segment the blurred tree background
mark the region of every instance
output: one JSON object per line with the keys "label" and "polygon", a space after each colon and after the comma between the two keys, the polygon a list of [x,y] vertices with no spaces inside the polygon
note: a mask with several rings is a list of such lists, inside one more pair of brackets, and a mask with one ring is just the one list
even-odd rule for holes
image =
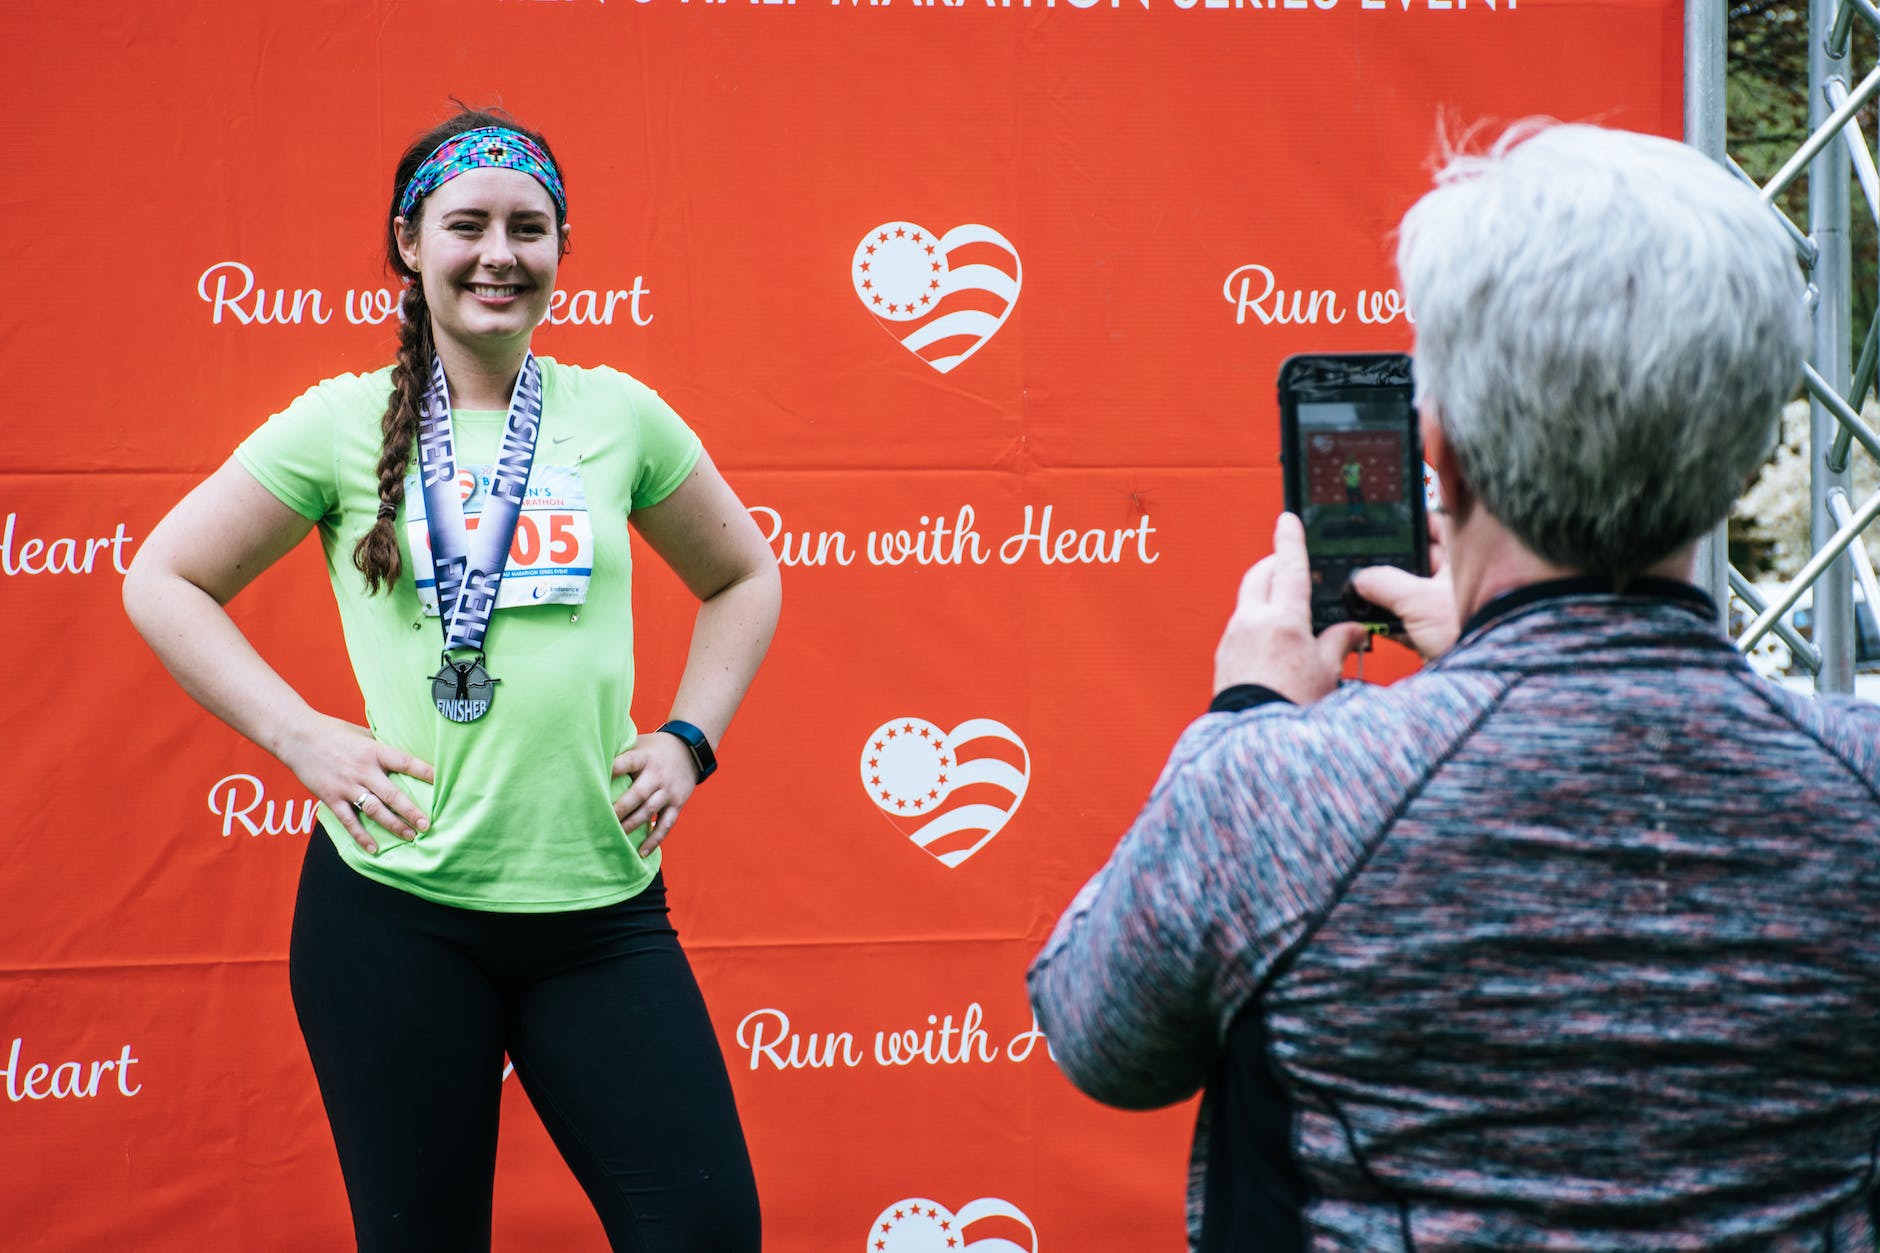
{"label": "blurred tree background", "polygon": [[[1742,0],[1728,9],[1727,151],[1759,185],[1771,178],[1809,135],[1808,4],[1803,0]],[[1809,460],[1807,404],[1797,401],[1784,416],[1782,442],[1762,476],[1738,504],[1731,521],[1731,561],[1751,579],[1792,578],[1809,555]],[[1849,168],[1853,359],[1880,304],[1880,238],[1873,209]],[[1850,90],[1877,62],[1874,33],[1857,17],[1844,71]],[[1855,474],[1854,497],[1857,503],[1880,487],[1880,475],[1871,459],[1855,444],[1852,460]],[[1776,203],[1804,233],[1808,229],[1807,178],[1798,179]],[[1876,132],[1876,108],[1871,105],[1860,113],[1860,123],[1871,150]],[[1865,538],[1869,552],[1880,561],[1880,535],[1871,527]],[[1880,417],[1872,400],[1862,406],[1871,423]]]}

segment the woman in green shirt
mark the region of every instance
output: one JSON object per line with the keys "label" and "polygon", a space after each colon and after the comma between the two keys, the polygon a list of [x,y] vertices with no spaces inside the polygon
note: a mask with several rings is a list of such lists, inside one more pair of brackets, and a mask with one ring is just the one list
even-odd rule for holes
{"label": "woman in green shirt", "polygon": [[[500,114],[464,111],[412,143],[397,167],[387,233],[389,263],[406,280],[397,364],[320,383],[255,432],[150,534],[124,584],[131,619],[177,680],[210,711],[281,760],[319,800],[324,837],[311,840],[296,907],[289,967],[297,1011],[330,1118],[361,1249],[487,1249],[497,1120],[505,1053],[619,1250],[732,1252],[759,1248],[757,1196],[727,1076],[702,1000],[667,917],[658,848],[715,762],[713,751],[767,651],[781,600],[776,564],[763,538],[686,425],[649,388],[614,370],[574,368],[530,353],[569,240],[565,186],[546,141]],[[367,717],[364,726],[314,710],[244,639],[223,606],[312,530],[318,530]],[[633,674],[628,524],[701,601],[671,719],[642,736],[630,716]]]}

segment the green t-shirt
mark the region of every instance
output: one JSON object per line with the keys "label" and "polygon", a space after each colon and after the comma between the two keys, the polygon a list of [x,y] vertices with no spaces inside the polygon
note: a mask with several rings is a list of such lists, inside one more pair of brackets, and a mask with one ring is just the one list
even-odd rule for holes
{"label": "green t-shirt", "polygon": [[[367,855],[322,806],[322,819],[344,859],[366,876],[443,904],[494,911],[541,912],[596,907],[628,898],[647,886],[660,861],[637,854],[645,828],[623,833],[611,807],[631,781],[611,778],[611,758],[635,744],[630,708],[634,675],[628,514],[661,501],[684,481],[702,453],[698,438],[652,390],[612,368],[574,368],[541,357],[545,409],[530,481],[531,499],[547,493],[557,512],[525,513],[511,557],[511,572],[540,565],[539,575],[504,576],[509,598],[547,590],[564,603],[498,604],[485,644],[488,671],[499,679],[488,714],[468,725],[447,721],[433,705],[429,677],[439,669],[443,630],[420,600],[408,532],[422,499],[413,486],[398,514],[402,571],[396,586],[371,597],[351,559],[355,543],[377,518],[376,468],[391,371],[339,376],[313,387],[239,445],[235,459],[284,504],[317,524],[349,652],[374,735],[436,766],[436,784],[394,775],[431,819],[431,829],[411,844],[373,827],[380,853]],[[505,414],[456,410],[453,419],[461,481],[477,507],[474,474],[495,460]],[[583,603],[565,603],[578,592],[580,570],[592,567]],[[579,563],[579,569],[553,568],[549,555]]]}

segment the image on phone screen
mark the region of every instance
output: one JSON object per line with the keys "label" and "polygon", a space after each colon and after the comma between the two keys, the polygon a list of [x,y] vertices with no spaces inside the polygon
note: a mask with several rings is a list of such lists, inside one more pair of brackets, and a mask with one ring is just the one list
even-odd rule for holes
{"label": "image on phone screen", "polygon": [[1422,573],[1426,558],[1423,468],[1406,368],[1402,384],[1364,387],[1362,377],[1331,385],[1296,390],[1282,397],[1288,450],[1287,503],[1303,520],[1311,572],[1314,627],[1319,630],[1334,622],[1353,619],[1396,628],[1390,616],[1356,599],[1346,590],[1351,571],[1370,565],[1391,564]]}

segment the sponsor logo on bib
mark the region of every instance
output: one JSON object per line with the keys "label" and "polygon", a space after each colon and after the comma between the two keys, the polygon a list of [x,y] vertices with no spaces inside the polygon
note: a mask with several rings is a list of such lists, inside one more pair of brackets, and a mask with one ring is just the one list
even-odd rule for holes
{"label": "sponsor logo on bib", "polygon": [[[499,609],[535,604],[584,604],[594,564],[593,534],[580,473],[574,468],[540,465],[533,467],[517,521],[517,526],[496,600]],[[407,541],[413,556],[415,588],[426,616],[439,616],[436,575],[423,496],[415,471],[407,476]],[[490,466],[459,468],[456,478],[458,497],[463,503],[467,526],[474,529],[479,523],[493,480]]]}

